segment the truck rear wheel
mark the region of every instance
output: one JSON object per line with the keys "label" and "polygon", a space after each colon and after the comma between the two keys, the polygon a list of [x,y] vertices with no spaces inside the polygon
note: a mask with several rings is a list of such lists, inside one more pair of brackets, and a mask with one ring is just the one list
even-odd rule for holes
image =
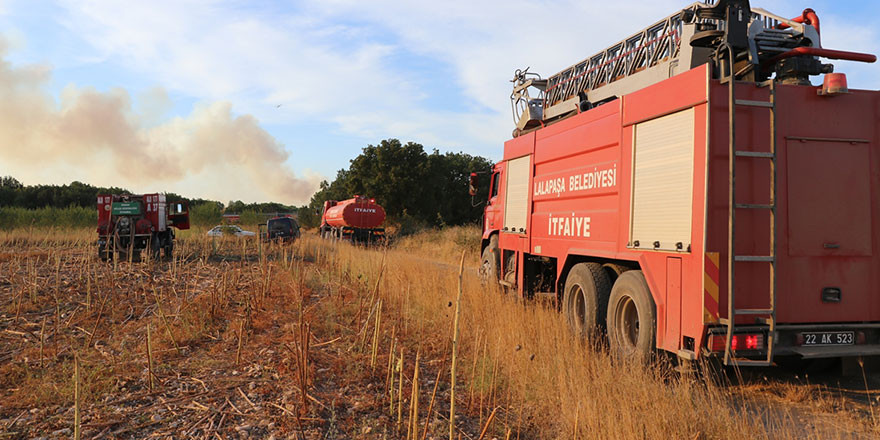
{"label": "truck rear wheel", "polygon": [[581,338],[597,335],[604,325],[609,295],[611,288],[611,281],[602,266],[596,263],[578,263],[572,267],[566,278],[563,300],[563,314],[574,332]]}
{"label": "truck rear wheel", "polygon": [[621,274],[612,288],[607,313],[608,337],[612,354],[622,359],[643,363],[647,363],[650,359],[655,346],[655,335],[656,329],[655,306],[642,271],[638,270],[631,270]]}
{"label": "truck rear wheel", "polygon": [[497,282],[500,278],[500,253],[498,247],[498,239],[497,235],[494,235],[490,238],[489,243],[483,251],[481,259],[481,264],[479,270],[479,275],[482,282],[488,284],[491,282]]}

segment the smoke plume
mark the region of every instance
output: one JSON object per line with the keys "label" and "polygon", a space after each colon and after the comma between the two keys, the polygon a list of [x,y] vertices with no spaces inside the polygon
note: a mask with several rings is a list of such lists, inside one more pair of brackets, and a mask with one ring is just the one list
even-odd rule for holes
{"label": "smoke plume", "polygon": [[275,201],[292,204],[305,202],[317,188],[318,177],[299,178],[283,163],[290,157],[282,145],[261,127],[254,116],[233,114],[231,104],[226,102],[199,105],[185,118],[178,117],[156,124],[157,114],[169,101],[163,89],[156,89],[140,99],[136,109],[128,92],[122,89],[100,91],[86,87],[66,86],[57,99],[50,94],[51,67],[41,65],[14,66],[6,60],[7,50],[4,42],[0,41],[0,174],[10,174],[27,183],[66,183],[64,178],[105,186],[122,186],[143,192],[171,191],[189,196],[210,198],[218,200]]}

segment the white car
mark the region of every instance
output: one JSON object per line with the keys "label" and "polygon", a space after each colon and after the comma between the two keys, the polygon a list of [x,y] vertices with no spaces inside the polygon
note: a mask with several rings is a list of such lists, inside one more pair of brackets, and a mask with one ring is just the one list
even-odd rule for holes
{"label": "white car", "polygon": [[234,225],[218,225],[213,228],[207,232],[207,235],[213,237],[228,236],[249,237],[257,235],[253,232],[244,230],[238,226]]}

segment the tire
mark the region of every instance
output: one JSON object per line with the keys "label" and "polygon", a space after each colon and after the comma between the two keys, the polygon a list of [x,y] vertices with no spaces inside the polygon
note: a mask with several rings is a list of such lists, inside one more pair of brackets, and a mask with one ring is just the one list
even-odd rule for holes
{"label": "tire", "polygon": [[494,235],[490,238],[489,243],[483,251],[481,259],[481,264],[479,270],[479,275],[481,280],[484,284],[488,284],[491,282],[497,282],[500,278],[500,253],[498,247],[498,239],[497,235]]}
{"label": "tire", "polygon": [[161,246],[159,235],[154,232],[151,236],[149,245],[150,251],[151,261],[158,261],[160,256]]}
{"label": "tire", "polygon": [[169,241],[164,247],[164,257],[169,260],[173,260],[173,247],[174,249],[173,241]]}
{"label": "tire", "polygon": [[104,245],[98,245],[98,255],[100,260],[104,262],[108,261],[109,257],[106,251],[106,246]]}
{"label": "tire", "polygon": [[578,263],[573,266],[566,277],[563,299],[563,314],[575,334],[580,338],[584,338],[598,336],[604,328],[606,314],[611,287],[611,281],[607,273],[602,266],[596,263]]}
{"label": "tire", "polygon": [[612,288],[607,313],[607,325],[609,344],[612,355],[620,359],[644,364],[648,363],[655,348],[656,320],[655,305],[642,271],[638,270],[631,270],[621,274]]}

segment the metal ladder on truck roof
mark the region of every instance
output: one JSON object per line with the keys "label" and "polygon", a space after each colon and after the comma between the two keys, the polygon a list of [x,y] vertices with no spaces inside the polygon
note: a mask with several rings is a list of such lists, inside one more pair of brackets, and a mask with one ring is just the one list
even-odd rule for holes
{"label": "metal ladder on truck roof", "polygon": [[[729,91],[729,195],[728,254],[727,262],[728,274],[727,281],[728,297],[727,318],[720,319],[720,323],[727,326],[724,359],[724,365],[749,366],[769,366],[773,364],[773,353],[776,324],[776,233],[777,179],[776,116],[776,84],[774,78],[760,83],[758,87],[769,87],[770,101],[756,101],[735,99],[735,76],[732,50],[728,51],[730,71],[727,79]],[[735,304],[735,263],[769,264],[769,309],[736,309]],[[738,255],[735,250],[736,213],[737,209],[751,209],[768,210],[770,218],[769,227],[769,255]],[[770,161],[770,198],[768,204],[752,204],[736,203],[736,158]],[[770,114],[770,138],[769,151],[741,151],[736,148],[736,111],[737,107],[755,107],[768,109]],[[766,341],[766,359],[737,358],[731,347],[736,325],[736,317],[745,315],[766,317],[757,321],[764,322],[769,326]]]}

